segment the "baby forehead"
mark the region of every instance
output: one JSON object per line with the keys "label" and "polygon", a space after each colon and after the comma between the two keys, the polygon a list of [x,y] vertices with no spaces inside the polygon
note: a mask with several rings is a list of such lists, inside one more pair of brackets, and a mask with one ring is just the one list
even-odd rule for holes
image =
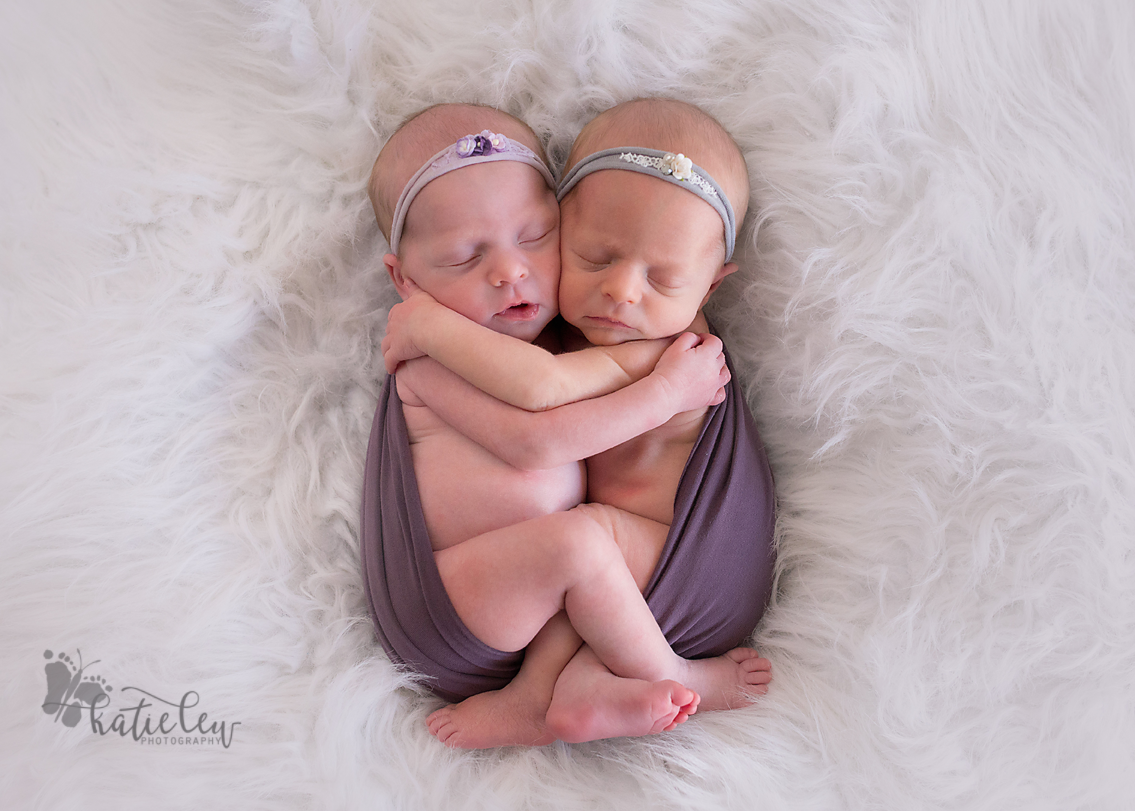
{"label": "baby forehead", "polygon": [[698,279],[706,272],[720,268],[724,256],[725,244],[721,219],[710,206],[688,192],[652,178],[614,171],[603,171],[585,178],[562,203],[561,238],[566,251],[574,251],[589,261],[610,261],[615,258],[628,259],[666,272],[673,278]]}
{"label": "baby forehead", "polygon": [[409,205],[406,220],[436,228],[444,223],[477,222],[491,220],[548,219],[557,216],[558,205],[553,194],[539,173],[531,167],[517,162],[502,161],[468,166],[436,178],[426,185]]}
{"label": "baby forehead", "polygon": [[504,236],[531,235],[556,225],[560,210],[553,194],[537,170],[517,162],[493,162],[465,167],[438,177],[425,186],[409,205],[405,218],[405,232],[421,244],[440,248]]}
{"label": "baby forehead", "polygon": [[626,220],[640,220],[644,228],[652,226],[669,231],[678,225],[692,232],[704,232],[707,239],[721,239],[724,233],[721,219],[713,208],[703,200],[683,189],[652,176],[613,169],[604,169],[585,176],[560,202],[566,224],[569,219],[585,219],[617,231]]}
{"label": "baby forehead", "polygon": [[576,196],[577,191],[589,193],[592,201],[600,195],[607,198],[620,197],[654,198],[671,197],[676,201],[696,203],[701,201],[696,196],[662,179],[647,173],[631,172],[619,167],[604,167],[590,172],[577,181],[572,188],[561,199],[562,203]]}
{"label": "baby forehead", "polygon": [[459,196],[480,202],[481,198],[492,199],[507,195],[537,195],[543,198],[550,190],[540,172],[533,167],[519,161],[494,161],[465,166],[430,180],[422,189],[418,196],[450,197]]}

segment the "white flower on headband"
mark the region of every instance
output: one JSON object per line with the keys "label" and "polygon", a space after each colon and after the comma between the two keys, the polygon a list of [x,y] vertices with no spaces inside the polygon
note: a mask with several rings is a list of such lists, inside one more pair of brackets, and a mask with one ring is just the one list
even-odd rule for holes
{"label": "white flower on headband", "polygon": [[659,169],[665,174],[673,175],[676,180],[683,181],[689,180],[692,176],[692,161],[681,153],[667,153],[661,158]]}

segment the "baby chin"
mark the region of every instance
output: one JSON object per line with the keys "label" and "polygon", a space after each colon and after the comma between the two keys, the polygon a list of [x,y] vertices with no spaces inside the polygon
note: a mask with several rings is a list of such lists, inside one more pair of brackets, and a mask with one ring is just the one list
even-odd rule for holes
{"label": "baby chin", "polygon": [[610,318],[586,316],[572,324],[581,331],[589,342],[595,345],[612,345],[643,338],[638,330],[622,322]]}

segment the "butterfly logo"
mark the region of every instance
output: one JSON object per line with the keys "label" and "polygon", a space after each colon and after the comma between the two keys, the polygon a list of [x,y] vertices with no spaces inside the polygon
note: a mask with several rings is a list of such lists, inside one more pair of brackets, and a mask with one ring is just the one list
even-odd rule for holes
{"label": "butterfly logo", "polygon": [[[44,666],[47,683],[47,692],[42,708],[45,714],[54,714],[54,721],[62,720],[63,725],[73,728],[80,722],[84,706],[94,706],[105,698],[114,689],[100,676],[83,678],[84,668],[80,650],[78,668],[66,653],[53,654],[51,650],[44,650],[44,659],[51,660]],[[91,666],[102,660],[97,660],[86,666]]]}

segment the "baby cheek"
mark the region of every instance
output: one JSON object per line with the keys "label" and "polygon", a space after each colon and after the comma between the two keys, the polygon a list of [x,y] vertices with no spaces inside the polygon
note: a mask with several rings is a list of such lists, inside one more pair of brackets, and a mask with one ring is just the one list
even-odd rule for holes
{"label": "baby cheek", "polygon": [[568,277],[560,280],[560,287],[573,302],[586,302],[588,297],[595,294],[597,287],[597,274],[586,275],[581,273],[573,273]]}
{"label": "baby cheek", "polygon": [[594,278],[597,274],[590,274],[565,264],[561,276],[561,287],[571,290],[574,294],[579,295],[585,292],[589,288],[594,286]]}
{"label": "baby cheek", "polygon": [[687,329],[696,317],[699,311],[699,300],[684,301],[681,306],[670,308],[668,329],[673,334]]}
{"label": "baby cheek", "polygon": [[562,284],[562,278],[558,254],[557,256],[547,258],[541,265],[540,273],[542,281],[552,289],[556,291]]}
{"label": "baby cheek", "polygon": [[569,323],[573,323],[577,317],[579,309],[578,303],[573,295],[561,285],[558,297],[558,307],[560,316]]}

